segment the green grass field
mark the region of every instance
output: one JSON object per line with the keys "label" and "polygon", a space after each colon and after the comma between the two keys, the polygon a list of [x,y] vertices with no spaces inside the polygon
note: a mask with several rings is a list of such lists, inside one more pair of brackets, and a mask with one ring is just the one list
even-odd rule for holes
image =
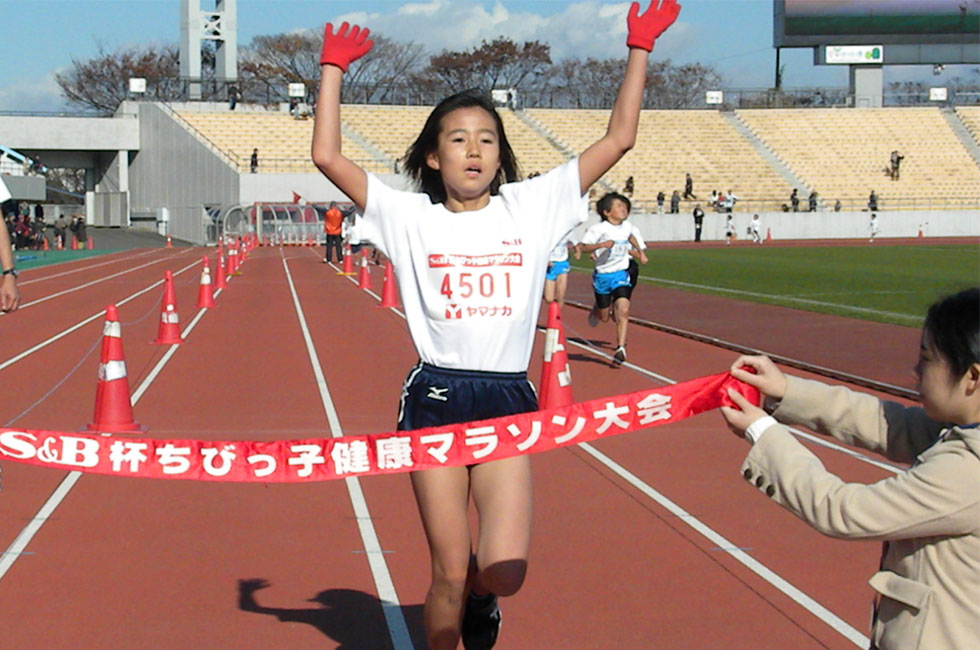
{"label": "green grass field", "polygon": [[[941,295],[980,284],[980,247],[973,245],[875,246],[809,247],[748,247],[648,250],[649,262],[640,269],[640,282],[678,289],[874,321],[917,327],[921,325],[926,308]],[[582,270],[592,270],[585,259],[572,262]]]}

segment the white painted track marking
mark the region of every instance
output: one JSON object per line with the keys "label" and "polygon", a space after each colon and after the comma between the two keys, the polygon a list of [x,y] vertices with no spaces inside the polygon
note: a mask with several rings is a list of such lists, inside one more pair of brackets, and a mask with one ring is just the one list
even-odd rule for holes
{"label": "white painted track marking", "polygon": [[[392,644],[395,650],[414,648],[400,605],[396,590],[384,557],[365,498],[356,477],[346,477],[345,481],[366,554],[384,614]],[[338,438],[344,435],[318,357],[285,256],[280,247],[280,253],[299,322],[332,436]]]}
{"label": "white painted track marking", "polygon": [[[127,255],[116,257],[93,264],[87,264],[73,269],[22,281],[18,279],[18,287],[29,285],[53,279],[67,275],[71,275],[80,271],[86,271],[115,263],[125,262],[135,258],[144,256],[158,251],[160,249],[151,249],[132,255]],[[37,271],[45,270],[54,267],[76,260],[66,260],[66,261],[38,267],[34,267],[25,271],[23,275]],[[91,258],[80,258],[83,259],[93,259]]]}

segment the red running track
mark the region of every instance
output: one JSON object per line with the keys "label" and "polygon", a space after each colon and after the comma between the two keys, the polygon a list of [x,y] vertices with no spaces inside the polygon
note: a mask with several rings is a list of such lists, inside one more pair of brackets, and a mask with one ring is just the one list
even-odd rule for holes
{"label": "red running track", "polygon": [[[428,582],[428,556],[406,474],[304,485],[220,484],[75,475],[3,461],[0,529],[0,622],[4,647],[165,648],[424,648],[420,609]],[[729,433],[718,414],[708,413],[674,425],[535,456],[535,517],[530,574],[522,592],[501,602],[505,619],[499,648],[853,648],[866,632],[878,545],[825,539],[746,484],[737,471],[748,447]],[[182,329],[194,320],[201,249],[141,250],[23,273],[23,309],[0,319],[0,425],[59,430],[78,430],[91,420],[104,305],[149,288],[119,307],[136,418],[153,437],[214,439],[322,437],[393,430],[401,381],[415,358],[404,320],[305,248],[264,248],[257,251],[157,373],[168,347],[149,345],[156,332],[163,271],[174,271]],[[734,354],[656,331],[632,328],[629,366],[614,369],[595,348],[571,348],[573,389],[580,401],[723,371]],[[834,449],[813,446],[815,453],[847,480],[874,481],[889,471]],[[601,348],[613,335],[612,324],[589,330],[583,312],[566,309],[565,324]],[[46,345],[41,344],[94,314],[98,317]],[[540,339],[529,371],[534,379],[540,374]],[[381,272],[372,268],[374,291],[380,292]],[[319,364],[314,371],[303,324]],[[90,285],[32,305],[33,301],[84,285]],[[38,514],[53,499],[59,499],[52,512]],[[338,431],[331,430],[327,393]]]}

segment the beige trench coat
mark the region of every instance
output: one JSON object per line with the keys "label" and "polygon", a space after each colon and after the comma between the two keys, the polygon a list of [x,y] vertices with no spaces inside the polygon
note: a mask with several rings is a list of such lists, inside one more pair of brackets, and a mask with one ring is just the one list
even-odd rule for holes
{"label": "beige trench coat", "polygon": [[884,541],[881,569],[868,581],[877,593],[872,633],[873,649],[980,649],[980,428],[945,427],[928,419],[921,408],[911,408],[840,388],[788,376],[787,393],[772,415],[781,423],[801,425],[850,444],[878,452],[892,460],[912,465],[908,470],[870,485],[847,483],[826,471],[821,462],[781,425],[770,426],[742,464],[743,476],[754,486],[824,534],[843,539],[880,540]]}

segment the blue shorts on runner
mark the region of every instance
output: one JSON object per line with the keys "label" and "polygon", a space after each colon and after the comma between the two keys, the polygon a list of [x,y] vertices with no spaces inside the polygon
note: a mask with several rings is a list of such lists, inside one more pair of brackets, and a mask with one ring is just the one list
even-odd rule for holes
{"label": "blue shorts on runner", "polygon": [[509,373],[450,369],[440,368],[420,361],[409,373],[403,385],[397,430],[402,431],[493,418],[538,410],[534,388],[527,378],[526,372]]}
{"label": "blue shorts on runner", "polygon": [[570,264],[568,260],[563,260],[565,261],[550,262],[547,270],[546,277],[547,280],[553,281],[557,280],[558,276],[569,273],[570,268]]}
{"label": "blue shorts on runner", "polygon": [[622,287],[631,287],[629,275],[626,269],[609,273],[603,273],[593,272],[593,289],[596,294],[610,294],[616,289]]}

